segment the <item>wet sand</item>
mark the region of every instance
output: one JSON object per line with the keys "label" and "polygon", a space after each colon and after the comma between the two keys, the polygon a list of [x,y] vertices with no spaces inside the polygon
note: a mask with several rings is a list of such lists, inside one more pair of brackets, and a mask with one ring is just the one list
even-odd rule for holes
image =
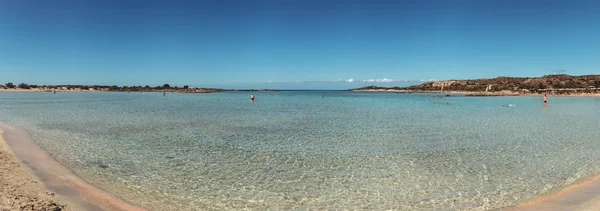
{"label": "wet sand", "polygon": [[578,181],[573,184],[563,188],[561,190],[544,195],[536,197],[530,200],[525,201],[518,205],[508,208],[507,211],[536,211],[540,210],[549,211],[563,211],[567,210],[578,211],[596,211],[600,210],[600,175],[589,176]]}
{"label": "wet sand", "polygon": [[43,184],[38,180],[27,166],[22,163],[15,157],[13,152],[2,138],[3,131],[0,129],[0,210],[72,210],[72,208],[56,198],[53,193],[47,191]]}
{"label": "wet sand", "polygon": [[[24,210],[16,206],[25,202],[32,203],[36,206],[48,206],[48,209],[24,209],[28,210],[60,210],[65,207],[69,210],[145,210],[145,209],[127,202],[104,191],[92,185],[78,177],[65,167],[60,164],[33,142],[25,130],[0,123],[0,128],[3,132],[3,140],[0,140],[0,171],[2,178],[10,178],[6,180],[1,180],[0,195],[9,197],[0,197],[0,210],[5,210],[5,205],[7,210]],[[61,209],[50,209],[57,206]],[[55,201],[59,201],[58,205]]]}

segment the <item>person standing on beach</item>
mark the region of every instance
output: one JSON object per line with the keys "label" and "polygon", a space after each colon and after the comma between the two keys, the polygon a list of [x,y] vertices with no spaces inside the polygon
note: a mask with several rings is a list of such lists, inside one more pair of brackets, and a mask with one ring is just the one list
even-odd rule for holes
{"label": "person standing on beach", "polygon": [[543,106],[546,107],[547,105],[547,96],[548,95],[544,94],[543,99]]}

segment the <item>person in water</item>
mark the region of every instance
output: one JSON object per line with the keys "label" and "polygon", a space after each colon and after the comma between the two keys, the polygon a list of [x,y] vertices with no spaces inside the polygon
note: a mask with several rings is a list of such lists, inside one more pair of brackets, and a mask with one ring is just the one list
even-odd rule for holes
{"label": "person in water", "polygon": [[543,99],[543,106],[546,107],[547,105],[547,96],[548,95],[544,94]]}
{"label": "person in water", "polygon": [[255,97],[254,94],[251,94],[250,96],[250,100],[253,101],[254,101]]}

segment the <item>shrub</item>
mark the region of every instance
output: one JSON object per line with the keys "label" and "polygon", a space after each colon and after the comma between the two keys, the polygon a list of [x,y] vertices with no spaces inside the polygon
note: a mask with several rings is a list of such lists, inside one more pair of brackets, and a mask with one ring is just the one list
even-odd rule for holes
{"label": "shrub", "polygon": [[19,88],[24,89],[29,89],[29,85],[28,85],[24,83],[20,83],[18,86]]}
{"label": "shrub", "polygon": [[15,85],[11,82],[9,82],[4,85],[8,88],[15,88]]}

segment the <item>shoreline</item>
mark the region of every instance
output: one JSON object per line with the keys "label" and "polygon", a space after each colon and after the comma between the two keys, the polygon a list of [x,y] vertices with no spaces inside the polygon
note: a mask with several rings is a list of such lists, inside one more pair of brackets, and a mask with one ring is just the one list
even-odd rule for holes
{"label": "shoreline", "polygon": [[[3,132],[0,142],[0,146],[5,146],[12,151],[12,157],[29,170],[13,171],[13,172],[29,176],[40,182],[40,189],[33,191],[33,194],[46,194],[46,192],[51,191],[53,196],[72,210],[147,210],[143,208],[125,201],[92,185],[76,175],[53,158],[49,154],[34,143],[26,130],[8,125],[0,122],[0,128]],[[18,184],[16,188],[22,189]]]}
{"label": "shoreline", "polygon": [[4,131],[0,128],[0,177],[3,180],[0,180],[0,210],[74,210],[72,206],[67,205],[64,201],[56,197],[54,193],[50,192],[34,174],[32,170],[30,169],[19,160],[3,138]]}
{"label": "shoreline", "polygon": [[[56,210],[147,210],[110,194],[96,187],[80,178],[59,163],[46,152],[34,143],[26,130],[8,125],[0,122],[0,155],[6,152],[17,164],[21,164],[21,170],[9,169],[13,177],[23,178],[39,188],[30,190],[34,196],[30,203],[35,203],[43,206],[60,207]],[[591,211],[600,207],[600,173],[586,176],[568,185],[517,203],[517,204],[493,210],[522,211],[533,211],[537,210],[556,211],[562,210]],[[3,184],[1,191],[5,191],[7,184],[17,189],[26,189],[22,183],[14,184],[10,179]],[[2,196],[5,192],[0,192],[0,209],[4,208],[6,201],[2,201]],[[0,167],[4,168],[12,162],[8,159],[8,162],[0,163]],[[2,162],[7,160],[0,156]],[[19,197],[28,197],[20,194]],[[29,200],[29,198],[20,200]]]}
{"label": "shoreline", "polygon": [[[537,94],[539,93],[521,93],[508,91],[492,92],[481,92],[459,91],[446,91],[442,92],[438,91],[418,90],[405,90],[383,89],[367,89],[363,90],[350,90],[356,92],[384,92],[407,93],[428,93],[440,95],[456,94],[460,95],[464,95],[474,97],[500,96],[543,96],[543,93]],[[548,96],[557,97],[579,97],[577,96],[586,97],[600,97],[600,93],[579,93],[577,94],[548,94]]]}
{"label": "shoreline", "polygon": [[539,210],[550,211],[560,211],[564,210],[583,211],[592,211],[597,210],[600,206],[600,174],[596,173],[582,178],[568,185],[561,188],[542,195],[539,195],[527,200],[523,201],[516,205],[510,206],[502,209],[508,211],[535,211]]}
{"label": "shoreline", "polygon": [[[127,93],[131,92],[136,93],[160,93],[164,92],[173,93],[205,93],[222,92],[226,92],[224,91],[215,91],[209,92],[199,91],[195,92],[189,91],[190,92],[171,90],[162,90],[142,91],[118,91],[98,90],[56,90],[56,93],[67,92],[104,92]],[[44,92],[53,93],[53,91],[51,90],[41,90],[21,89],[0,89],[0,92]]]}
{"label": "shoreline", "polygon": [[[521,93],[509,91],[489,92],[454,91],[446,91],[442,92],[438,91],[422,90],[406,90],[384,89],[364,89],[362,90],[342,90],[345,91],[371,93],[392,93],[390,92],[399,93],[428,93],[440,95],[464,95],[470,97],[484,97],[507,96],[543,96],[543,93]],[[64,92],[125,92],[127,93],[132,92],[155,93],[167,92],[172,93],[182,93],[186,94],[191,93],[203,93],[226,92],[253,92],[250,90],[231,90],[209,91],[187,91],[165,90],[139,91],[118,91],[96,90],[58,90],[57,93]],[[600,93],[596,93],[556,94],[551,93],[547,96],[558,97],[600,97]],[[15,89],[14,89],[0,89],[0,92],[53,92],[48,90]],[[281,91],[279,90],[267,90],[270,91]],[[256,90],[257,92],[262,90]]]}

